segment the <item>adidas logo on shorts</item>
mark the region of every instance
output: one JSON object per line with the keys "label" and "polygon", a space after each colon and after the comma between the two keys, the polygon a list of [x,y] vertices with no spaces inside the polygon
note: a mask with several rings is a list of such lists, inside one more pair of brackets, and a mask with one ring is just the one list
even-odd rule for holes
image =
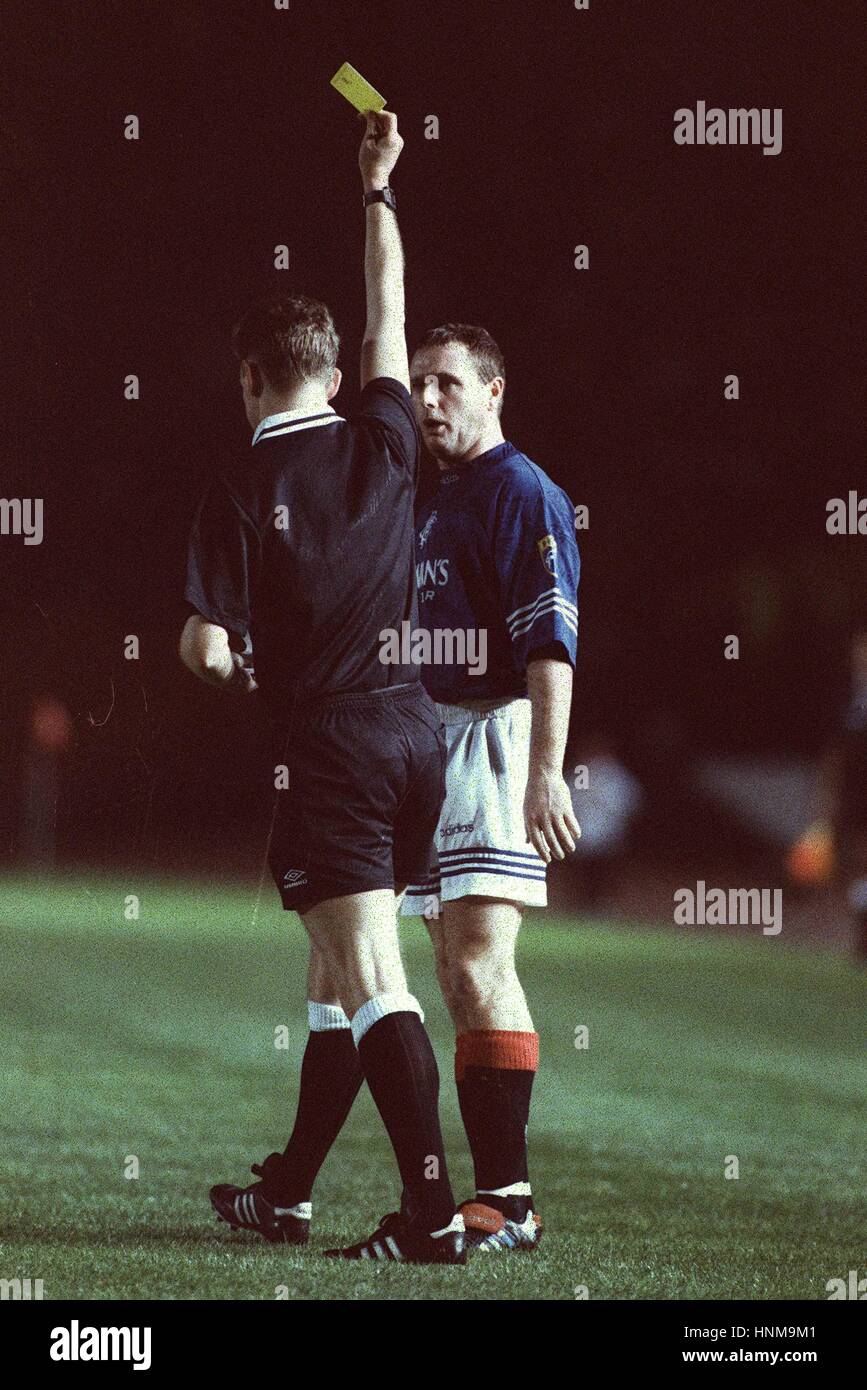
{"label": "adidas logo on shorts", "polygon": [[475,818],[473,821],[464,823],[454,823],[450,825],[446,825],[440,832],[440,837],[445,837],[459,833],[471,833],[475,828]]}

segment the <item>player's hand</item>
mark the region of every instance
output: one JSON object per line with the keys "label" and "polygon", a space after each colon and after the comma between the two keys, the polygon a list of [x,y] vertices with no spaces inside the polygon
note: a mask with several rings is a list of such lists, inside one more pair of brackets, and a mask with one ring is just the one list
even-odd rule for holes
{"label": "player's hand", "polygon": [[573,852],[581,833],[573,808],[568,785],[560,772],[537,768],[530,771],[524,802],[523,812],[527,839],[548,864],[553,857],[562,860],[568,852]]}
{"label": "player's hand", "polygon": [[404,142],[397,129],[397,117],[393,112],[382,111],[377,113],[367,112],[359,117],[366,122],[366,126],[359,153],[359,165],[366,191],[385,186],[401,152]]}
{"label": "player's hand", "polygon": [[258,686],[255,680],[253,670],[245,665],[245,658],[243,654],[235,651],[231,653],[234,669],[229,685],[232,690],[243,695],[251,694],[258,690]]}

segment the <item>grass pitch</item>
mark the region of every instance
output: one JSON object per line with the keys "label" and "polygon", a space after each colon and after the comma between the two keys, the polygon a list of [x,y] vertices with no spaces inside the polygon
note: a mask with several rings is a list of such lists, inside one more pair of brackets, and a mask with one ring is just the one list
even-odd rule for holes
{"label": "grass pitch", "polygon": [[[789,947],[781,939],[628,929],[532,914],[521,936],[521,971],[542,1044],[531,1126],[531,1173],[548,1233],[533,1256],[475,1256],[466,1271],[338,1264],[317,1254],[325,1246],[365,1236],[398,1198],[399,1179],[378,1114],[364,1090],[314,1192],[314,1231],[304,1253],[271,1246],[215,1223],[206,1192],[212,1181],[252,1181],[247,1166],[282,1145],[291,1126],[306,1025],[303,934],[297,918],[280,912],[269,884],[257,911],[255,891],[235,884],[187,884],[80,876],[40,882],[0,879],[3,914],[0,992],[2,1219],[0,1278],[43,1279],[45,1299],[275,1299],[284,1289],[292,1299],[573,1299],[583,1286],[591,1299],[826,1299],[826,1281],[865,1267],[864,1179],[865,1011],[863,975],[843,959]],[[452,1041],[423,926],[414,920],[402,930],[410,982],[424,1005],[441,1067],[444,1127],[456,1195],[472,1194],[471,1172],[452,1082]],[[140,896],[139,921],[124,920],[125,895]],[[289,1049],[274,1047],[280,1025],[288,1027]],[[574,1046],[580,1025],[589,1028],[589,1048]],[[725,1179],[729,1156],[739,1160],[739,1178]],[[139,1177],[126,1178],[130,1155],[138,1159]]]}

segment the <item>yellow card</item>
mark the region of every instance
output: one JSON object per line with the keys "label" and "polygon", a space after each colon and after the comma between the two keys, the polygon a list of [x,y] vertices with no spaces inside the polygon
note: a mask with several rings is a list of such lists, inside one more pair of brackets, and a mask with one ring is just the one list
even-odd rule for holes
{"label": "yellow card", "polygon": [[372,87],[350,63],[345,62],[331,80],[331,84],[360,112],[373,111],[378,112],[385,108],[385,98]]}

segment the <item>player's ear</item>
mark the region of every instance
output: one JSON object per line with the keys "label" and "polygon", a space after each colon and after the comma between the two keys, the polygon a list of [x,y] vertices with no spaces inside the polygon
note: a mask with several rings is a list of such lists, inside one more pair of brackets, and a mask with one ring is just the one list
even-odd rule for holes
{"label": "player's ear", "polygon": [[501,377],[495,377],[489,384],[491,392],[489,406],[489,408],[496,412],[501,408],[503,395],[505,386],[505,380]]}
{"label": "player's ear", "polygon": [[342,372],[337,368],[335,368],[331,377],[330,383],[327,389],[326,396],[327,400],[331,401],[339,391],[342,380]]}
{"label": "player's ear", "polygon": [[252,397],[257,399],[262,395],[264,388],[264,379],[258,364],[245,358],[241,364],[241,380],[247,391]]}

